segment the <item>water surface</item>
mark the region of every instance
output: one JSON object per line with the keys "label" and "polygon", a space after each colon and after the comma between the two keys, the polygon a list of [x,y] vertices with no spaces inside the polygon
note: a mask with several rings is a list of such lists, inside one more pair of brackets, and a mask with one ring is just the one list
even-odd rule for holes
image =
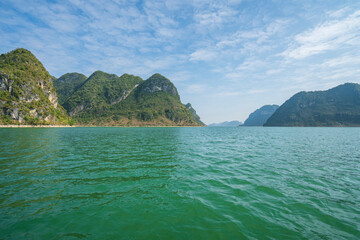
{"label": "water surface", "polygon": [[0,239],[360,239],[360,128],[244,128],[66,128],[0,129]]}

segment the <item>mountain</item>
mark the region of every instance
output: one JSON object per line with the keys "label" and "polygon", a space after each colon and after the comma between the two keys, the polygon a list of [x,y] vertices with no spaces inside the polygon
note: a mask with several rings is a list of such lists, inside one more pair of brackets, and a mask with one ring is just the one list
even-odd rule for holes
{"label": "mountain", "polygon": [[264,126],[360,126],[360,85],[353,83],[347,83],[325,91],[299,92],[293,96],[277,109],[277,110],[267,121]]}
{"label": "mountain", "polygon": [[140,78],[132,75],[124,74],[119,77],[114,74],[110,74],[100,71],[96,71],[70,96],[66,100],[63,104],[64,107],[68,112],[71,117],[75,117],[80,114],[85,112],[90,109],[97,108],[103,108],[108,106],[119,102],[125,99],[130,92],[140,83],[144,81]]}
{"label": "mountain", "polygon": [[238,121],[234,120],[236,121],[227,121],[219,123],[214,123],[207,125],[210,127],[239,127],[237,126],[242,125],[242,123]]}
{"label": "mountain", "polygon": [[277,105],[265,105],[260,108],[256,110],[252,113],[249,116],[245,121],[243,125],[244,126],[263,126],[264,124],[272,114],[276,111],[279,106]]}
{"label": "mountain", "polygon": [[136,76],[125,74],[120,77],[115,75],[97,71],[90,76],[64,103],[64,107],[77,123],[81,124],[100,125],[118,125],[137,126],[141,125],[186,126],[197,126],[199,125],[189,110],[181,103],[179,94],[176,88],[171,81],[159,74],[155,74],[145,81]]}
{"label": "mountain", "polygon": [[17,49],[5,54],[0,54],[0,124],[69,124],[70,120],[65,111],[58,103],[56,91],[53,86],[52,76],[46,70],[38,59],[29,51],[25,49]]}
{"label": "mountain", "polygon": [[206,124],[205,124],[200,120],[200,116],[198,116],[195,110],[190,103],[189,103],[184,106],[188,109],[189,109],[195,120],[198,124],[202,126],[206,126]]}
{"label": "mountain", "polygon": [[87,79],[88,78],[84,75],[79,73],[69,73],[62,75],[59,79],[53,78],[54,86],[58,95],[58,100],[61,105],[67,100],[67,98],[71,96]]}

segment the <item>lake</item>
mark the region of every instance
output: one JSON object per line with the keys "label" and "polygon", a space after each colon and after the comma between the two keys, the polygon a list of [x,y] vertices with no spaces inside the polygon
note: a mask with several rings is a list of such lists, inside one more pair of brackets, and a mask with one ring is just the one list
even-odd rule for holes
{"label": "lake", "polygon": [[360,128],[264,128],[260,127],[214,128],[99,128],[42,128],[0,129],[0,239],[360,239]]}

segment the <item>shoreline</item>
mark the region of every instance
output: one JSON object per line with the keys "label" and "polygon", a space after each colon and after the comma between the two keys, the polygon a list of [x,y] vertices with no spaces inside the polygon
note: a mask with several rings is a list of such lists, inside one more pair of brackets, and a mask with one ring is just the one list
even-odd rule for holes
{"label": "shoreline", "polygon": [[126,128],[145,127],[154,127],[158,128],[163,127],[205,127],[203,126],[162,126],[163,125],[155,126],[151,126],[147,125],[141,126],[109,126],[103,125],[105,126],[84,125],[72,125],[74,126],[66,125],[0,125],[0,128],[67,128],[86,127],[121,127]]}
{"label": "shoreline", "polygon": [[67,128],[74,127],[76,126],[64,125],[15,125],[11,124],[13,125],[0,125],[0,128]]}

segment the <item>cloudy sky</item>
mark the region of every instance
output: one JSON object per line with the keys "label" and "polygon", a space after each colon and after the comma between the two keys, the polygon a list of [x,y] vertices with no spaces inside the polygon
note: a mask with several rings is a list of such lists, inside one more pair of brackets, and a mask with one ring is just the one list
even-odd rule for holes
{"label": "cloudy sky", "polygon": [[100,70],[119,75],[126,73],[137,75],[145,79],[158,72],[170,79],[177,86],[183,103],[191,102],[204,122],[209,123],[231,120],[244,121],[251,112],[265,104],[281,104],[298,91],[324,90],[346,82],[360,83],[360,1],[317,0],[240,0],[218,1],[188,0],[140,0],[69,0],[53,1],[37,0],[0,0],[0,52],[5,53],[20,47],[25,48],[33,52],[52,75],[59,77],[66,72],[79,72],[89,76],[93,71]]}

